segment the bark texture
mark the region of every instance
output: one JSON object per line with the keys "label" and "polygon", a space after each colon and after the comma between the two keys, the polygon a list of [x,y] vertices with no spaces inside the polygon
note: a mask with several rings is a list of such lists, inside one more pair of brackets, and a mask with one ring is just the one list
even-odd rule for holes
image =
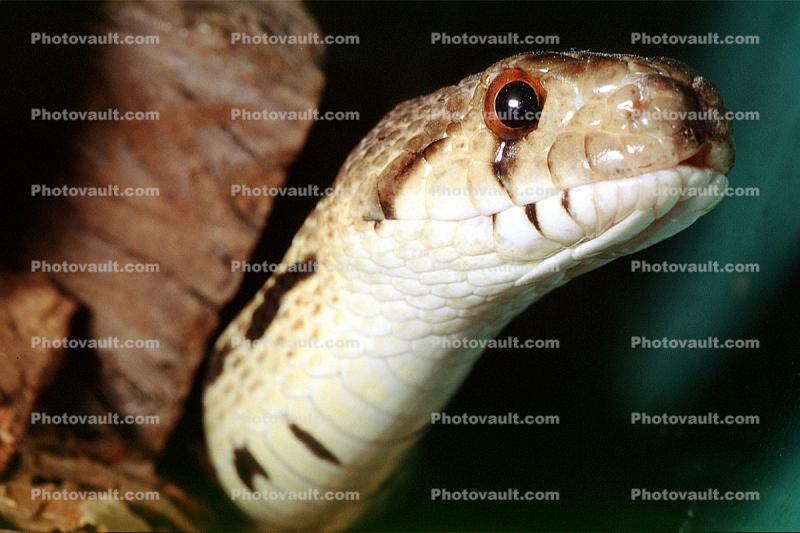
{"label": "bark texture", "polygon": [[[53,179],[53,184],[125,191],[129,188],[151,188],[153,196],[83,196],[35,199],[36,214],[22,251],[25,264],[109,265],[115,272],[50,272],[53,281],[88,311],[88,337],[95,339],[118,339],[118,345],[97,349],[98,373],[88,384],[109,410],[124,415],[157,415],[160,423],[135,426],[134,437],[154,454],[160,452],[179,418],[218,318],[219,309],[234,295],[243,274],[232,270],[231,262],[247,260],[263,230],[272,205],[272,198],[231,195],[231,186],[281,186],[287,168],[299,151],[311,125],[311,120],[232,120],[232,110],[305,111],[316,107],[322,86],[321,46],[284,44],[232,45],[231,34],[304,35],[318,30],[299,2],[120,2],[105,3],[100,19],[92,22],[94,33],[127,36],[158,36],[158,44],[99,46],[89,49],[96,72],[87,83],[86,100],[80,109],[158,112],[158,120],[82,121],[70,137],[67,163]],[[123,347],[128,340],[151,343],[149,347]],[[117,271],[129,268],[150,270],[133,272]]]}

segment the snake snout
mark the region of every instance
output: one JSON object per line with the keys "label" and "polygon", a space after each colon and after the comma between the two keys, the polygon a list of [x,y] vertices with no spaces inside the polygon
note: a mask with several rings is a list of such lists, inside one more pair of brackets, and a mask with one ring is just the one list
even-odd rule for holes
{"label": "snake snout", "polygon": [[703,141],[702,147],[696,154],[681,162],[688,165],[711,168],[725,175],[734,163],[734,150],[732,138],[732,124],[718,91],[708,80],[701,76],[695,76],[690,84],[696,104],[697,111],[697,118],[692,126],[701,133]]}

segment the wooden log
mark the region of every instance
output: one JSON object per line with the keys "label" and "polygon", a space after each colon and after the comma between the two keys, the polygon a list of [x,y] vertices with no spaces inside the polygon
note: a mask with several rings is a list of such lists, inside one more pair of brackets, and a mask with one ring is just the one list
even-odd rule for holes
{"label": "wooden log", "polygon": [[41,392],[50,382],[63,360],[64,351],[61,347],[53,348],[50,343],[40,343],[34,339],[55,339],[60,343],[68,334],[70,321],[77,305],[62,294],[41,275],[18,275],[3,271],[0,275],[0,376],[0,473],[5,469],[20,443],[28,428],[32,409]]}
{"label": "wooden log", "polygon": [[65,452],[65,448],[74,452],[81,450],[81,445],[68,439],[58,447],[52,446],[52,436],[46,432],[38,437],[27,439],[18,453],[16,463],[0,479],[0,517],[21,531],[207,531],[214,519],[210,509],[173,484],[162,479],[150,461],[125,458],[111,465],[84,454],[75,456]]}
{"label": "wooden log", "polygon": [[[278,186],[285,180],[285,170],[300,149],[311,125],[311,120],[231,120],[232,109],[302,112],[316,107],[324,80],[319,67],[323,51],[320,45],[232,45],[231,33],[300,35],[319,31],[300,3],[158,2],[123,1],[106,3],[94,33],[158,37],[158,45],[93,47],[97,78],[90,80],[83,110],[157,111],[159,120],[95,121],[82,123],[71,139],[68,162],[52,184],[84,187],[150,188],[153,195],[75,196],[64,198],[34,197],[36,212],[21,255],[36,270],[48,270],[54,281],[89,310],[89,337],[151,344],[143,348],[112,346],[97,350],[100,367],[92,386],[112,411],[125,415],[156,415],[161,423],[135,427],[139,443],[155,454],[162,449],[177,420],[218,321],[218,311],[235,294],[243,273],[231,269],[231,261],[246,261],[262,233],[273,199],[231,195],[231,185]],[[53,272],[64,262],[77,269],[92,265],[145,266],[156,272]]]}

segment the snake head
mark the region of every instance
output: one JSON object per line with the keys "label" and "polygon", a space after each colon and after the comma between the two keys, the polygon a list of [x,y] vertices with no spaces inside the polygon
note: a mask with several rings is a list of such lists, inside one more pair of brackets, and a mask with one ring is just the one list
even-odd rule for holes
{"label": "snake head", "polygon": [[[713,207],[724,195],[734,154],[730,123],[717,90],[704,78],[677,61],[661,58],[571,52],[521,54],[501,61],[451,87],[399,105],[373,129],[351,155],[342,170],[338,186],[357,190],[348,202],[356,218],[375,221],[458,221],[471,225],[481,247],[491,241],[492,251],[505,261],[535,263],[574,274],[645,247],[680,231]],[[523,284],[539,277],[536,273],[517,281]]]}
{"label": "snake head", "polygon": [[[493,136],[502,141],[498,147],[496,173],[517,203],[525,204],[540,198],[538,187],[562,190],[593,182],[639,176],[644,173],[674,168],[682,164],[711,168],[724,175],[733,163],[731,127],[716,89],[706,80],[681,63],[664,58],[650,59],[636,57],[575,53],[571,54],[526,54],[513,57],[492,66],[482,75],[472,103],[473,107],[483,106],[485,129],[477,122],[478,137],[488,142]],[[507,128],[503,116],[516,111],[522,99],[501,97],[511,86],[530,87],[535,98],[529,98],[530,120],[517,120],[514,128]]]}

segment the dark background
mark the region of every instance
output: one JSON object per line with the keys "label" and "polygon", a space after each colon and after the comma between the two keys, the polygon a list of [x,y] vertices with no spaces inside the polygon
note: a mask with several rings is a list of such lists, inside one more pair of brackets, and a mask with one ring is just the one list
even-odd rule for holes
{"label": "dark background", "polygon": [[[556,48],[671,56],[691,64],[716,84],[730,110],[760,112],[760,121],[734,123],[738,162],[729,176],[734,186],[760,186],[758,198],[729,198],[689,230],[633,257],[650,261],[759,263],[759,274],[631,274],[629,258],[619,260],[552,293],[516,319],[500,336],[560,339],[560,350],[489,350],[446,410],[453,414],[556,414],[562,418],[559,426],[433,426],[403,467],[385,501],[357,527],[361,530],[666,530],[800,530],[800,366],[797,362],[800,316],[797,305],[800,217],[797,213],[800,61],[800,7],[794,3],[375,3],[306,3],[325,34],[359,34],[361,45],[330,45],[324,68],[327,80],[320,111],[359,111],[359,122],[318,122],[290,174],[287,186],[329,185],[348,153],[381,116],[399,102],[454,83],[504,57],[529,49],[510,46],[430,45],[430,32],[485,34],[557,34],[562,42]],[[82,57],[51,57],[40,72],[24,67],[31,60],[6,49],[7,99],[16,103],[1,110],[5,129],[18,141],[7,145],[5,179],[12,182],[22,160],[46,169],[58,164],[60,153],[49,151],[71,132],[48,127],[38,132],[8,112],[60,84],[54,97],[64,106],[89,78],[69,74]],[[278,262],[315,202],[315,198],[285,197],[277,201],[266,232],[251,260]],[[559,490],[561,502],[431,503],[430,488],[489,490]],[[761,425],[722,427],[630,425],[630,411],[681,414],[757,414]],[[201,466],[190,459],[185,449],[202,438],[199,417],[188,416],[173,440],[161,467],[186,485],[204,478]],[[630,502],[630,488],[687,490],[758,490],[760,502]],[[638,46],[630,44],[630,32],[685,34],[755,34],[762,40],[758,46]],[[631,350],[630,336],[657,338],[758,338],[759,350]],[[82,26],[96,9],[96,4],[40,4],[35,17],[60,29]],[[3,208],[2,255],[12,258],[19,212]],[[232,318],[265,280],[252,273],[228,308],[223,321]],[[5,205],[23,208],[28,188],[9,185]],[[242,529],[237,515],[230,510],[224,528]],[[197,396],[189,407],[199,414]],[[67,55],[80,47],[63,47]]]}

